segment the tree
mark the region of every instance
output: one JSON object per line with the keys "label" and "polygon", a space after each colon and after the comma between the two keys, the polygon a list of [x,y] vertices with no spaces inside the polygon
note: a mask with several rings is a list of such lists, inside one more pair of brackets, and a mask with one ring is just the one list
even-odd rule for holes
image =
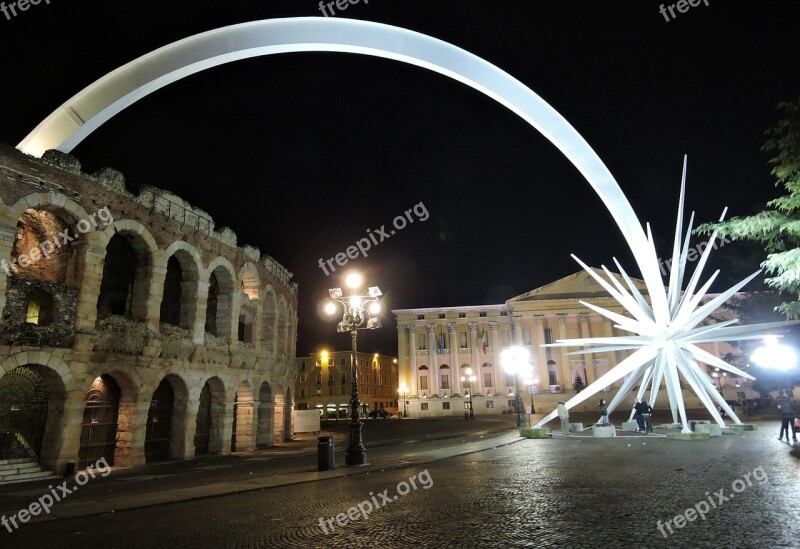
{"label": "tree", "polygon": [[702,224],[695,230],[695,234],[710,234],[716,230],[720,236],[734,241],[741,240],[755,241],[762,245],[768,257],[760,264],[768,275],[765,279],[765,283],[779,292],[784,301],[775,308],[789,320],[800,319],[800,97],[796,101],[779,103],[778,109],[782,116],[776,126],[766,132],[768,138],[762,150],[776,155],[770,159],[771,173],[776,179],[776,185],[787,193],[768,202],[764,211],[745,217],[735,217],[725,222]]}
{"label": "tree", "polygon": [[578,393],[582,391],[584,387],[584,383],[580,375],[577,375],[574,381],[573,387],[576,393]]}

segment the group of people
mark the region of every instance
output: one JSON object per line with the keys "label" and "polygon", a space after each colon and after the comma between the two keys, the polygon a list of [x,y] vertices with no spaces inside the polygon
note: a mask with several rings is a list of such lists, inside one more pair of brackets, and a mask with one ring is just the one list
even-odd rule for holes
{"label": "group of people", "polygon": [[[646,434],[653,432],[651,418],[653,411],[651,406],[645,401],[637,398],[634,405],[634,417],[638,425],[637,432],[643,432]],[[559,402],[557,406],[557,413],[561,422],[562,433],[566,436],[569,432],[569,413],[564,402]],[[599,407],[601,416],[600,426],[610,426],[607,405],[605,399],[601,399],[599,403]]]}

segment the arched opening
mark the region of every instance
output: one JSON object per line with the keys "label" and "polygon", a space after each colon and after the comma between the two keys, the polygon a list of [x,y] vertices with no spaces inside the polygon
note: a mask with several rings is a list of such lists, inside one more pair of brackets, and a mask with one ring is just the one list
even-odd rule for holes
{"label": "arched opening", "polygon": [[233,425],[231,441],[231,452],[235,452],[248,451],[252,450],[253,444],[252,436],[253,430],[253,393],[248,382],[244,381],[238,386],[235,397],[233,420]]}
{"label": "arched opening", "polygon": [[38,209],[26,209],[17,221],[17,232],[12,246],[11,261],[15,274],[23,278],[42,281],[52,284],[62,284],[66,282],[71,259],[74,255],[71,242],[63,242],[62,233],[68,229],[68,225],[60,218],[52,212]]}
{"label": "arched opening", "polygon": [[196,424],[194,443],[196,456],[211,454],[219,454],[222,450],[222,444],[225,409],[225,393],[224,386],[219,378],[213,377],[206,382],[201,391]]}
{"label": "arched opening", "polygon": [[272,400],[272,392],[269,383],[265,381],[261,385],[259,392],[259,398],[257,428],[256,433],[256,449],[263,449],[272,446],[274,442],[272,438],[274,403]]}
{"label": "arched opening", "polygon": [[132,318],[133,302],[134,296],[138,291],[137,285],[141,283],[141,276],[137,276],[144,267],[134,248],[122,234],[115,234],[110,240],[106,248],[106,254],[97,306],[98,316],[118,315]]}
{"label": "arched opening", "polygon": [[163,292],[160,310],[160,323],[170,324],[174,326],[181,326],[182,286],[184,279],[183,271],[177,258],[173,255],[167,262],[167,268],[163,288]]}
{"label": "arched opening", "polygon": [[222,266],[218,266],[212,271],[209,281],[209,288],[206,315],[205,331],[215,336],[222,337],[231,337],[231,324],[233,313],[233,278],[229,271]]}
{"label": "arched opening", "polygon": [[29,293],[26,310],[26,323],[43,326],[51,324],[54,319],[54,302],[52,294],[42,289],[34,289]]}
{"label": "arched opening", "polygon": [[240,287],[242,292],[244,293],[248,300],[259,300],[259,288],[260,282],[256,271],[251,268],[246,268],[241,275],[241,283]]}
{"label": "arched opening", "polygon": [[0,460],[40,458],[47,422],[49,396],[47,386],[42,376],[30,367],[18,367],[5,374],[0,380]]}
{"label": "arched opening", "polygon": [[115,452],[117,443],[118,420],[121,395],[121,390],[115,379],[109,375],[103,374],[95,379],[87,392],[81,431],[78,468],[82,470],[102,459],[106,460],[109,465],[114,465]]}
{"label": "arched opening", "polygon": [[170,460],[173,415],[175,396],[173,388],[169,381],[165,378],[160,383],[152,397],[148,413],[145,440],[145,457],[146,463],[165,461]]}

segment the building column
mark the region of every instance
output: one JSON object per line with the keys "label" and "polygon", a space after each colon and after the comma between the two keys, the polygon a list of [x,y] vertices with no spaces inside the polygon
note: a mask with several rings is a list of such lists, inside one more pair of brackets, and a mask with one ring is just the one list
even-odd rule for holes
{"label": "building column", "polygon": [[[572,388],[573,381],[570,370],[570,360],[568,355],[569,349],[568,347],[560,347],[562,372],[562,378],[561,383],[564,387],[565,392]],[[557,314],[558,321],[559,339],[563,340],[567,339],[567,321],[568,315],[564,313]]]}
{"label": "building column", "polygon": [[457,323],[448,323],[447,325],[449,338],[448,343],[450,354],[450,364],[452,375],[452,381],[451,379],[453,389],[452,394],[461,394],[460,377],[461,373],[458,355],[457,328]]}
{"label": "building column", "polygon": [[436,348],[436,336],[435,331],[436,325],[430,322],[426,327],[428,335],[429,370],[430,373],[429,380],[429,393],[439,395],[438,370],[438,364]]}
{"label": "building column", "polygon": [[[407,345],[408,341],[407,332],[407,326],[403,326],[397,325],[398,341],[398,388],[405,384],[409,389],[411,385],[408,377],[408,359],[409,361]],[[402,396],[397,397],[402,399]]]}
{"label": "building column", "polygon": [[415,326],[411,325],[406,327],[408,335],[409,347],[409,374],[410,378],[409,391],[409,397],[413,396],[418,397],[418,392],[417,387],[418,387],[416,355],[416,333]]}
{"label": "building column", "polygon": [[549,375],[547,363],[546,349],[540,346],[546,343],[544,331],[544,327],[545,315],[535,315],[534,319],[536,328],[535,335],[533,341],[536,361],[535,376],[539,378],[540,382],[538,388],[540,392],[545,392],[542,387],[549,387]]}
{"label": "building column", "polygon": [[474,385],[476,392],[483,394],[481,369],[479,361],[478,341],[477,334],[478,322],[469,322],[468,325],[470,333],[470,355],[471,359],[470,362],[473,373],[477,379]]}
{"label": "building column", "polygon": [[[594,366],[593,355],[582,355],[584,362],[586,375],[585,384],[587,386],[594,382],[597,378]],[[578,318],[581,338],[589,338],[591,337],[590,315],[586,313],[579,313]],[[590,349],[590,346],[583,346],[583,349]]]}
{"label": "building column", "polygon": [[492,372],[495,392],[497,392],[498,382],[498,372],[499,364],[498,364],[500,349],[502,341],[499,335],[499,326],[498,322],[491,321],[489,324],[491,336],[492,360]]}

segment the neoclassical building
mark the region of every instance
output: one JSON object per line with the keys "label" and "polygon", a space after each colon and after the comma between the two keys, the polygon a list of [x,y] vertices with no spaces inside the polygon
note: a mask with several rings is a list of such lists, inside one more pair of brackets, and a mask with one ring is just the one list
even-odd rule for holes
{"label": "neoclassical building", "polygon": [[[295,359],[298,376],[295,385],[295,400],[297,409],[315,409],[319,411],[322,418],[332,420],[349,418],[351,414],[349,403],[352,385],[351,351],[328,351],[324,350],[305,357],[299,357]],[[365,417],[373,410],[386,410],[396,414],[398,401],[398,366],[396,357],[379,354],[373,354],[358,352],[357,357],[357,366],[359,386],[360,414]]]}
{"label": "neoclassical building", "polygon": [[[581,271],[497,305],[491,305],[394,310],[397,322],[400,385],[409,387],[409,416],[463,415],[469,404],[470,385],[461,381],[469,367],[476,379],[471,385],[475,415],[498,413],[513,410],[516,392],[514,378],[506,374],[500,362],[500,353],[506,347],[517,345],[526,347],[535,366],[533,386],[526,386],[519,380],[524,405],[533,405],[536,411],[550,412],[560,400],[565,400],[563,393],[573,393],[573,385],[578,375],[586,386],[624,359],[627,353],[618,351],[588,355],[568,355],[574,348],[547,348],[539,346],[563,339],[626,335],[608,320],[581,304],[580,300],[623,314],[623,310],[588,273]],[[718,357],[731,350],[726,344],[702,345]],[[699,400],[687,391],[684,395],[688,407],[701,407]],[[633,280],[644,296],[648,294],[643,281]],[[594,410],[597,404],[593,401],[578,410]],[[725,380],[734,385],[739,380]]]}
{"label": "neoclassical building", "polygon": [[145,185],[136,196],[127,190],[122,173],[105,168],[90,174],[83,172],[77,158],[51,150],[38,160],[5,145],[0,148],[0,482],[85,468],[103,458],[117,466],[128,467],[155,461],[189,459],[199,455],[246,451],[269,446],[292,435],[292,388],[296,375],[294,358],[297,321],[297,286],[288,270],[254,247],[238,245],[236,234],[228,228],[216,229],[212,217],[169,192]]}

